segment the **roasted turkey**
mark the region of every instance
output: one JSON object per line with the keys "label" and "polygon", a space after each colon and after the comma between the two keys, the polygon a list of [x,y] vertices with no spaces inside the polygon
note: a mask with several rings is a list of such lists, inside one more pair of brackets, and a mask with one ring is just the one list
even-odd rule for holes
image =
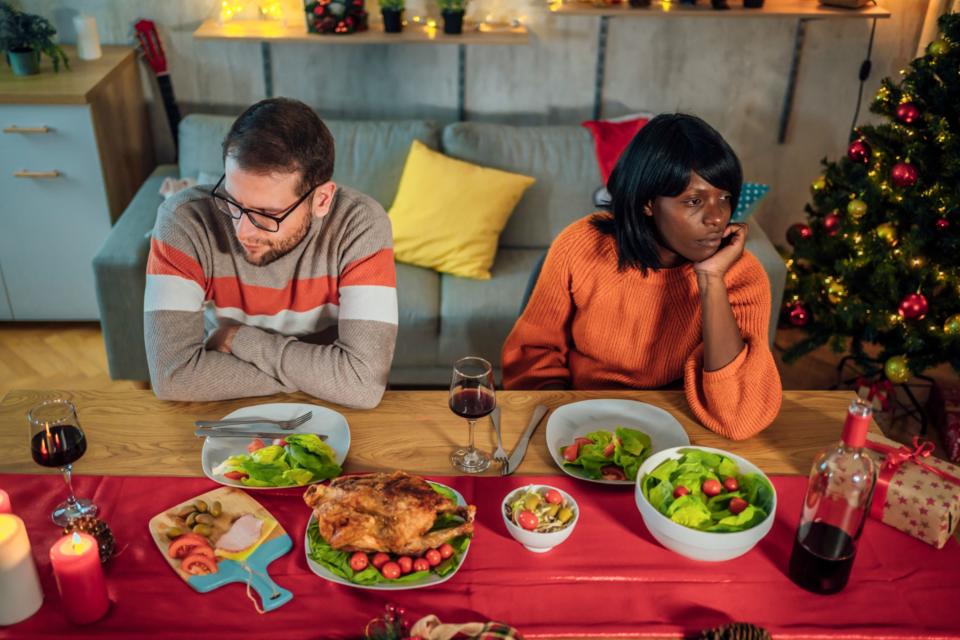
{"label": "roasted turkey", "polygon": [[[472,534],[476,508],[473,504],[462,508],[437,492],[422,478],[397,471],[391,474],[383,473],[335,478],[328,486],[320,484],[310,486],[304,496],[305,502],[314,510],[320,535],[332,548],[343,551],[385,552],[403,555],[418,555],[463,534]],[[458,515],[465,521],[460,525],[428,533],[441,513]]]}

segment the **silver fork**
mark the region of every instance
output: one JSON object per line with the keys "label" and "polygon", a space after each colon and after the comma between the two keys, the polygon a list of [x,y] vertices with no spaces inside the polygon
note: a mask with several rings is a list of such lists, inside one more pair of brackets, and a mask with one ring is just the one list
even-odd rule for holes
{"label": "silver fork", "polygon": [[309,411],[290,420],[275,420],[264,418],[242,418],[228,419],[216,421],[197,421],[193,424],[198,427],[211,428],[227,427],[238,425],[261,424],[265,423],[277,425],[281,430],[292,430],[310,420],[313,412]]}
{"label": "silver fork", "polygon": [[501,465],[501,475],[507,475],[509,472],[508,467],[509,467],[507,455],[502,446],[502,438],[500,424],[500,407],[495,407],[491,415],[491,420],[493,424],[497,438],[497,447],[493,456],[494,461]]}

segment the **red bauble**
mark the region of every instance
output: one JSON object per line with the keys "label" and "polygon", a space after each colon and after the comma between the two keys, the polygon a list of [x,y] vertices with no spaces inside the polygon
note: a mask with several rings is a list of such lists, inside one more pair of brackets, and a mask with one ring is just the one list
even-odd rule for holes
{"label": "red bauble", "polygon": [[812,231],[808,225],[801,223],[796,223],[788,228],[786,236],[787,240],[792,246],[796,246],[800,242],[808,239],[812,237]]}
{"label": "red bauble", "polygon": [[871,149],[868,143],[862,139],[857,139],[850,143],[847,153],[850,160],[854,162],[865,164],[869,163],[871,155]]}
{"label": "red bauble", "polygon": [[791,325],[798,327],[802,327],[807,325],[810,318],[809,314],[805,308],[801,303],[796,303],[788,310],[788,320]]}
{"label": "red bauble", "polygon": [[840,218],[838,213],[834,211],[826,215],[823,220],[824,228],[828,236],[834,236],[839,232]]}
{"label": "red bauble", "polygon": [[918,170],[912,165],[905,162],[895,164],[891,171],[891,177],[895,185],[899,187],[909,187],[914,185],[918,178]]}
{"label": "red bauble", "polygon": [[949,228],[950,224],[946,218],[939,218],[935,224],[936,228],[940,231],[944,231]]}
{"label": "red bauble", "polygon": [[916,293],[911,293],[904,297],[899,306],[899,314],[905,319],[910,320],[915,319],[920,320],[924,318],[928,310],[928,303],[926,298],[922,294]]}
{"label": "red bauble", "polygon": [[913,102],[907,102],[899,105],[896,110],[896,117],[901,123],[910,125],[920,118],[920,110]]}

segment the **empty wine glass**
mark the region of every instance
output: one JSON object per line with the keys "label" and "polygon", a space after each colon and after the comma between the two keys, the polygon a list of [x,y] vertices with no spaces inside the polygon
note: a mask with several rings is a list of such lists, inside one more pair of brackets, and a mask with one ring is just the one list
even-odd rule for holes
{"label": "empty wine glass", "polygon": [[451,453],[450,460],[456,469],[469,473],[480,473],[489,467],[491,460],[488,454],[475,448],[474,443],[474,434],[476,421],[492,412],[496,405],[495,388],[491,363],[482,358],[476,357],[465,357],[454,363],[450,392],[449,406],[455,414],[468,420],[469,442],[467,448],[459,448]]}
{"label": "empty wine glass", "polygon": [[27,415],[30,426],[30,439],[31,453],[35,462],[43,467],[59,468],[63,474],[69,493],[67,500],[57,506],[52,513],[52,521],[60,527],[66,526],[73,520],[81,516],[96,515],[98,508],[91,500],[76,498],[72,485],[72,465],[85,453],[87,446],[86,439],[78,419],[75,405],[65,400],[56,399],[45,401],[31,408]]}

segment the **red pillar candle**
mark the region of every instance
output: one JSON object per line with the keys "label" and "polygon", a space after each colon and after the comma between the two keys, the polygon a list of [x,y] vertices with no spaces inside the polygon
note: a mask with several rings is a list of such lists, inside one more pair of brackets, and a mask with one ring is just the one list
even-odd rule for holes
{"label": "red pillar candle", "polygon": [[94,622],[105,615],[109,607],[108,596],[97,544],[95,538],[87,534],[74,532],[59,539],[50,550],[50,558],[65,614],[68,620],[75,624],[84,624]]}
{"label": "red pillar candle", "polygon": [[12,513],[12,509],[10,499],[8,493],[0,488],[0,513]]}

